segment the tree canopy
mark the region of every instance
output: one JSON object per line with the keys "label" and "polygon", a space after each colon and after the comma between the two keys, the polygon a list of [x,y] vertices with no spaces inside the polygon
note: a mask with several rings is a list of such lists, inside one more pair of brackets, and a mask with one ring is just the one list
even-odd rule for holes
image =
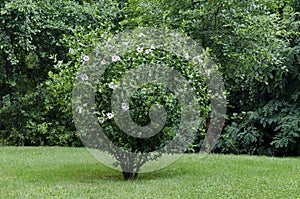
{"label": "tree canopy", "polygon": [[[32,1],[28,0],[19,0],[9,1],[1,0],[0,5],[0,140],[3,145],[37,145],[83,146],[75,127],[72,111],[72,92],[77,70],[82,63],[83,56],[87,55],[100,43],[111,36],[141,27],[163,28],[180,31],[199,43],[217,65],[224,80],[227,97],[227,108],[226,125],[214,150],[215,152],[257,154],[283,156],[300,154],[300,89],[300,16],[300,4],[298,0],[253,0],[247,1],[229,0],[214,0],[210,1],[198,0],[129,0],[125,1],[109,0],[88,1],[62,0],[53,1],[47,0]],[[97,97],[102,98],[111,92],[108,84],[128,69],[129,63],[141,63],[155,59],[160,59],[167,63],[189,68],[189,64],[180,58],[173,57],[162,51],[153,51],[154,57],[143,55],[141,61],[136,54],[128,54],[128,60],[112,67],[101,80],[105,88],[98,88],[106,91]],[[176,101],[167,90],[152,87],[148,84],[149,92],[161,93],[154,98],[136,93],[127,105],[132,108],[135,104],[150,101],[160,101],[170,107],[167,128],[172,129],[176,121]],[[104,124],[113,129],[107,132],[108,137],[114,133],[120,133],[114,138],[120,146],[141,152],[151,150],[148,146],[159,147],[163,134],[147,141],[146,148],[140,148],[141,142],[129,139],[121,131],[114,130],[115,124],[109,122]],[[207,118],[210,112],[206,86],[201,78],[195,78],[194,88],[203,94],[199,97],[205,101],[200,107]],[[137,123],[144,124],[148,122],[148,107],[143,103],[131,116]],[[205,135],[206,128],[204,124],[199,129],[197,138],[188,151],[197,151],[201,145]],[[97,103],[99,121],[103,119],[102,110],[110,111],[109,106],[110,101],[99,101]],[[167,131],[165,139],[172,139],[171,131]]]}

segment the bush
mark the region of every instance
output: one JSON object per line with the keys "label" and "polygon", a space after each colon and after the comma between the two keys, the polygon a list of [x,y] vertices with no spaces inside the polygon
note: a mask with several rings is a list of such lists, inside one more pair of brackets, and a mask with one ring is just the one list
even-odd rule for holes
{"label": "bush", "polygon": [[[154,154],[150,152],[159,150],[166,146],[178,136],[179,126],[183,118],[189,117],[190,119],[185,122],[181,128],[188,132],[196,130],[198,135],[204,135],[206,126],[203,121],[197,129],[199,120],[194,121],[193,115],[186,115],[186,112],[182,113],[182,110],[196,111],[199,109],[203,120],[208,117],[210,109],[208,101],[209,97],[205,83],[200,71],[184,58],[162,49],[154,49],[150,46],[137,46],[135,50],[127,52],[120,57],[116,56],[111,56],[104,57],[100,56],[102,52],[101,45],[104,41],[100,42],[100,47],[96,46],[96,50],[91,51],[98,56],[88,56],[92,45],[99,41],[92,36],[102,35],[101,29],[83,35],[79,34],[74,38],[69,40],[72,48],[74,61],[67,63],[60,62],[56,67],[59,72],[57,75],[51,75],[52,80],[50,85],[54,94],[61,98],[68,96],[66,100],[61,100],[62,106],[67,107],[63,110],[70,110],[71,106],[67,101],[71,99],[71,95],[63,95],[56,91],[62,91],[66,94],[70,94],[68,91],[64,92],[65,88],[71,89],[76,80],[76,86],[73,95],[73,102],[76,106],[73,105],[73,112],[75,121],[86,146],[90,148],[95,148],[109,153],[115,158],[116,162],[113,166],[118,166],[122,169],[125,179],[136,178],[141,166],[151,160],[155,160],[161,156],[162,151]],[[165,71],[158,72],[160,67],[157,68],[157,74],[153,72],[147,73],[151,68],[150,64],[158,64],[165,67],[174,69],[180,73],[189,83],[196,95],[198,104],[193,109],[193,104],[183,104],[177,98],[183,98],[178,93],[182,93],[189,89],[189,86],[184,84],[180,85],[180,81],[176,77],[169,76],[169,78],[176,78],[170,83],[177,89],[173,90],[165,87],[164,82],[160,83],[158,80],[140,85],[138,83],[139,79],[143,80],[165,74]],[[138,137],[141,132],[134,127],[127,118],[131,118],[135,124],[143,127],[150,125],[149,131],[155,131],[159,128],[164,118],[164,114],[158,110],[158,105],[163,107],[166,112],[166,120],[163,124],[163,128],[158,130],[153,136],[147,137]],[[130,85],[136,85],[129,98],[125,98],[112,95],[115,88],[121,87],[119,81],[130,87]],[[176,142],[176,147],[172,148],[170,153],[178,153],[178,148],[191,143],[196,135],[189,135],[181,141],[183,143]],[[101,136],[97,126],[93,121],[93,116],[88,116],[91,110],[95,111],[96,115],[105,135]],[[96,107],[92,102],[84,101],[85,97],[89,97],[88,90],[93,93],[96,89]],[[83,54],[79,47],[78,42],[90,43],[91,44]],[[117,105],[122,105],[123,111],[117,113],[113,111],[113,102],[118,102]],[[97,74],[103,65],[108,65],[106,69],[101,76]],[[131,75],[133,76],[127,82],[121,78],[125,75]],[[114,150],[114,146],[120,148],[126,152],[119,153]],[[85,94],[76,91],[79,87]],[[97,84],[95,87],[93,80],[97,80]],[[146,73],[140,72],[138,70],[146,70]],[[150,114],[156,113],[155,117]],[[127,152],[134,154],[126,155]],[[125,121],[121,119],[124,115]],[[84,63],[87,63],[86,68]],[[131,72],[133,69],[135,73]]]}

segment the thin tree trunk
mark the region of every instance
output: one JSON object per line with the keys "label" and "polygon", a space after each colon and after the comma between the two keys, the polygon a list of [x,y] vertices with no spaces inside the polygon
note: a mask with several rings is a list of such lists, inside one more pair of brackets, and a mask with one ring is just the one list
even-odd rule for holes
{"label": "thin tree trunk", "polygon": [[137,180],[138,176],[138,173],[125,172],[123,171],[122,173],[125,181],[132,180]]}
{"label": "thin tree trunk", "polygon": [[138,174],[139,170],[140,169],[139,164],[135,164],[136,160],[136,154],[132,154],[128,156],[125,156],[124,158],[122,163],[121,161],[121,167],[123,171],[122,173],[125,181],[130,180],[136,180],[138,178]]}
{"label": "thin tree trunk", "polygon": [[[3,96],[1,92],[0,90],[0,111],[3,106]],[[4,126],[2,124],[2,118],[0,113],[0,131],[3,130],[4,130]]]}
{"label": "thin tree trunk", "polygon": [[13,67],[9,60],[8,61],[8,56],[6,56],[6,62],[4,66],[6,72],[6,76],[8,80],[11,80],[13,77]]}

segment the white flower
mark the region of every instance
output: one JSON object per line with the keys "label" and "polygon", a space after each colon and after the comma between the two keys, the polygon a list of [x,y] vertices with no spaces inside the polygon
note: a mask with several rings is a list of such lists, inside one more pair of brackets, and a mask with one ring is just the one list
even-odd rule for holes
{"label": "white flower", "polygon": [[121,106],[121,108],[125,111],[127,111],[129,108],[126,103],[122,103]]}
{"label": "white flower", "polygon": [[89,56],[85,55],[84,57],[83,55],[83,59],[86,63],[87,62],[90,60]]}
{"label": "white flower", "polygon": [[210,69],[207,69],[206,72],[208,76],[210,75],[211,71]]}
{"label": "white flower", "polygon": [[104,58],[101,62],[101,65],[105,65],[106,64],[106,60]]}
{"label": "white flower", "polygon": [[89,80],[88,79],[88,75],[85,74],[81,75],[82,82],[83,81]]}
{"label": "white flower", "polygon": [[115,55],[112,56],[112,61],[115,62],[121,60],[121,58],[119,56]]}
{"label": "white flower", "polygon": [[144,50],[143,49],[142,47],[137,47],[137,49],[136,49],[138,53],[140,53]]}
{"label": "white flower", "polygon": [[146,51],[146,54],[148,54],[152,52],[152,49],[146,49],[145,53]]}
{"label": "white flower", "polygon": [[144,37],[145,35],[146,34],[140,33],[139,33],[138,37]]}
{"label": "white flower", "polygon": [[110,119],[112,119],[114,116],[114,114],[112,113],[107,113],[107,117]]}
{"label": "white flower", "polygon": [[77,106],[78,112],[79,113],[81,114],[83,110],[83,108],[79,106],[78,108]]}
{"label": "white flower", "polygon": [[109,84],[109,88],[114,89],[118,87],[115,83],[114,85],[114,82],[112,82]]}
{"label": "white flower", "polygon": [[70,48],[69,50],[69,54],[75,54],[75,52],[73,48]]}
{"label": "white flower", "polygon": [[146,94],[147,90],[146,88],[143,88],[141,91],[142,94]]}
{"label": "white flower", "polygon": [[186,53],[185,56],[186,59],[189,59],[190,57],[188,53]]}

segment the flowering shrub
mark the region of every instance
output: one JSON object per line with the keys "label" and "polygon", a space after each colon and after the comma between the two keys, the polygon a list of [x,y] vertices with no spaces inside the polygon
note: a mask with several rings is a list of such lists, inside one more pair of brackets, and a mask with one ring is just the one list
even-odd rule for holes
{"label": "flowering shrub", "polygon": [[[196,59],[191,59],[188,52],[183,51],[178,54],[172,51],[173,47],[166,47],[166,39],[170,39],[169,35],[174,36],[175,33],[165,35],[155,41],[162,42],[163,47],[156,43],[152,46],[151,35],[159,35],[163,32],[154,31],[150,36],[143,36],[144,43],[135,47],[123,47],[115,43],[119,37],[102,41],[97,48],[90,53],[80,54],[76,56],[81,58],[79,62],[75,60],[76,74],[76,79],[73,90],[73,107],[74,121],[85,146],[103,151],[112,155],[115,160],[114,166],[122,169],[125,179],[136,178],[142,166],[148,161],[156,160],[164,154],[178,154],[192,145],[193,140],[205,133],[205,120],[210,110],[208,89],[202,73],[206,65],[206,61],[199,57],[195,57],[194,53],[189,54]],[[191,45],[191,41],[180,40],[180,34],[176,33],[174,49],[180,46],[188,51],[198,53],[203,51]],[[138,29],[121,38],[122,43],[130,42],[130,46],[134,46],[141,41],[132,35],[145,29]],[[194,63],[199,63],[200,69],[195,67]],[[117,49],[107,53],[107,49]]]}
{"label": "flowering shrub", "polygon": [[[118,82],[126,72],[134,67],[143,67],[144,64],[153,62],[158,59],[170,66],[174,65],[176,69],[182,72],[188,68],[192,73],[192,66],[183,59],[179,57],[175,57],[168,53],[160,50],[155,50],[151,49],[151,53],[147,53],[149,49],[144,50],[141,48],[137,48],[136,52],[132,52],[114,62],[105,72],[100,79],[98,86],[98,91],[96,95],[96,107],[98,119],[102,124],[105,133],[110,139],[114,140],[115,144],[132,152],[150,152],[162,147],[171,139],[175,136],[179,126],[180,118],[180,107],[176,98],[173,93],[161,84],[146,84],[137,89],[131,97],[131,101],[121,103],[121,107],[124,112],[129,111],[133,121],[140,126],[145,126],[151,122],[149,115],[150,108],[155,104],[159,104],[163,106],[167,113],[167,117],[165,125],[161,132],[148,139],[140,138],[135,138],[123,132],[117,125],[113,119],[115,114],[112,111],[111,102],[113,90],[118,87]],[[195,88],[202,95],[198,97],[202,103],[207,100],[207,94],[205,85],[202,78],[195,79],[189,78],[193,81]],[[204,117],[208,114],[209,108],[207,106],[202,108],[206,110],[202,112]],[[204,128],[203,127],[198,131],[204,133]],[[186,78],[188,78],[188,72],[186,72]],[[112,57],[113,62],[116,57]]]}

